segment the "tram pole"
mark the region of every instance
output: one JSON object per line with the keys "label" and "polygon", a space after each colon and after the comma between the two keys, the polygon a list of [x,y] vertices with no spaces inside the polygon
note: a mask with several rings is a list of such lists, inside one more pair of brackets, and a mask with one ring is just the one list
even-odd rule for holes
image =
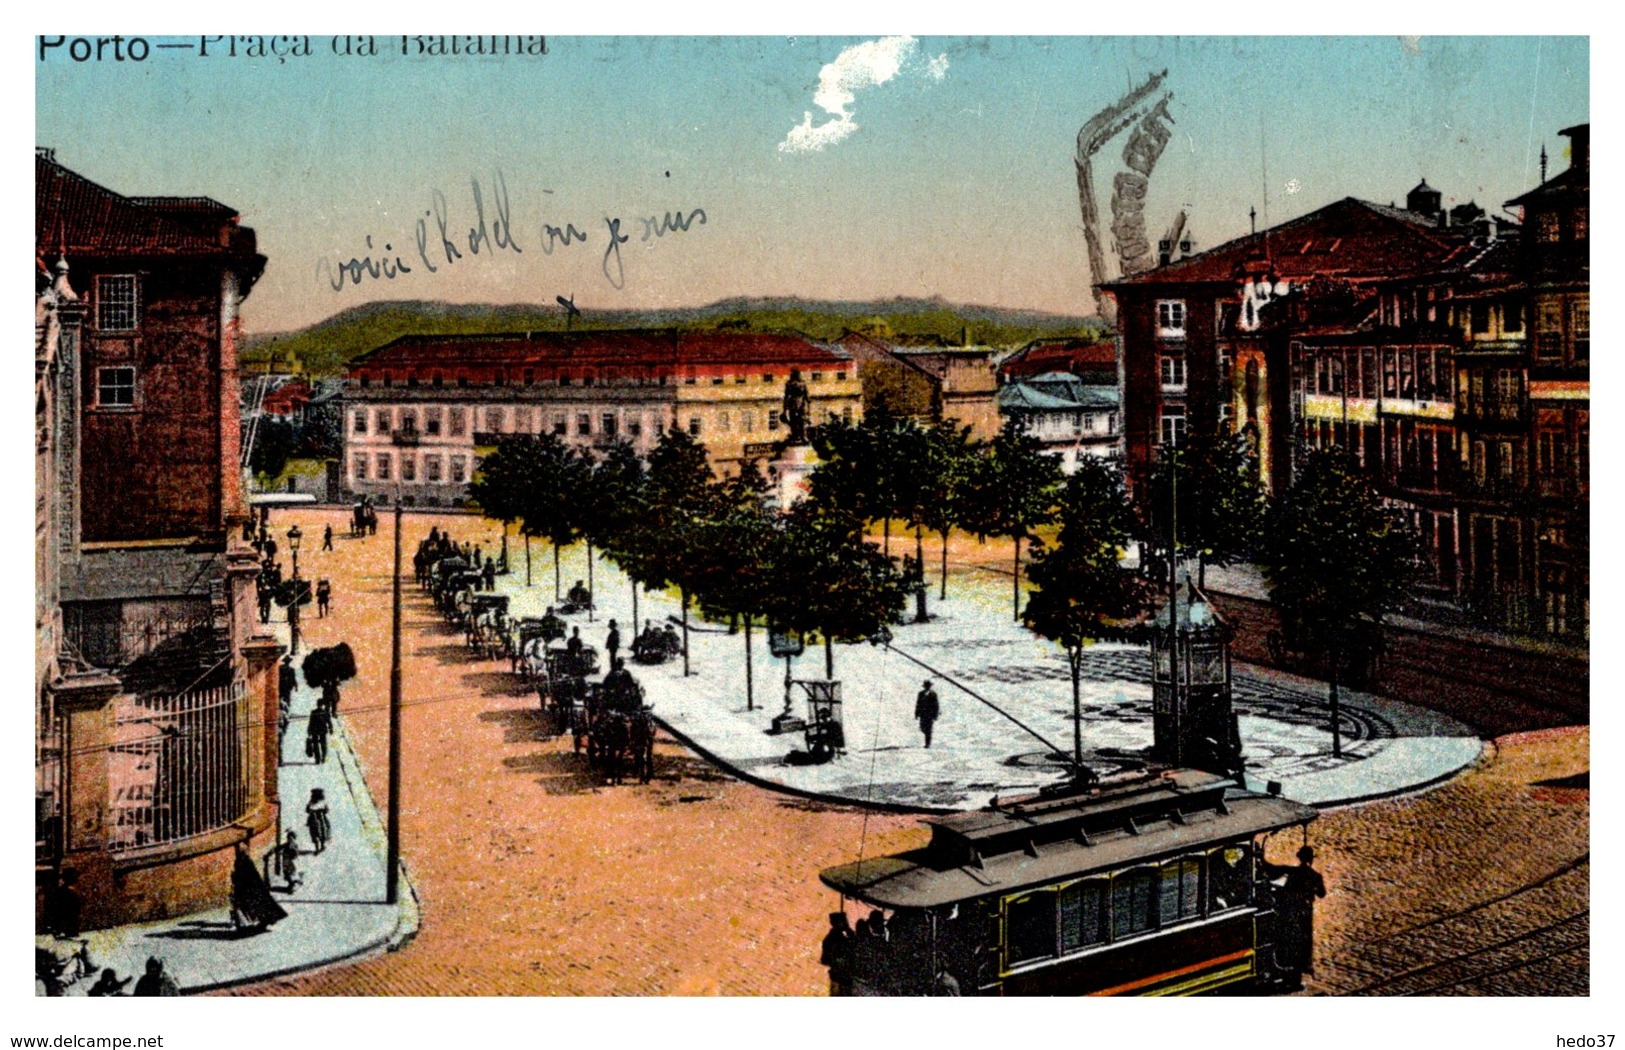
{"label": "tram pole", "polygon": [[386,903],[393,905],[398,899],[400,785],[401,775],[400,719],[402,683],[401,656],[402,651],[401,634],[402,608],[401,577],[402,547],[402,503],[397,497],[394,518],[394,569],[392,593],[392,642],[389,705],[388,798],[386,876]]}

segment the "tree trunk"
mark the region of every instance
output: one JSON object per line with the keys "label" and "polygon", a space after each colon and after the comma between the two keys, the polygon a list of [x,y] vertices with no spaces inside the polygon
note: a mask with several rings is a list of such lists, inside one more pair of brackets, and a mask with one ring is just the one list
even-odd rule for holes
{"label": "tree trunk", "polygon": [[889,558],[890,519],[889,515],[883,519],[883,553]]}
{"label": "tree trunk", "polygon": [[560,579],[560,549],[558,541],[554,539],[553,544],[553,548],[555,568],[555,603],[562,601],[562,593]]}
{"label": "tree trunk", "polygon": [[[593,547],[590,538],[586,543],[588,582],[588,591],[590,599],[595,595]],[[589,623],[593,622],[594,616],[593,602],[589,600],[588,609],[588,617]]]}
{"label": "tree trunk", "polygon": [[1338,652],[1334,649],[1330,658],[1329,691],[1331,718],[1332,754],[1334,758],[1341,758],[1339,691],[1338,682],[1340,661]]}
{"label": "tree trunk", "polygon": [[689,636],[688,611],[689,599],[686,589],[680,588],[682,620],[684,677],[688,677],[690,673]]}
{"label": "tree trunk", "polygon": [[1020,554],[1021,536],[1018,534],[1013,537],[1014,541],[1013,576],[1013,596],[1014,618],[1018,623],[1020,619]]}
{"label": "tree trunk", "polygon": [[639,609],[639,593],[640,587],[638,581],[632,579],[631,583],[632,591],[632,608],[633,612],[632,623],[633,638],[638,636],[637,632],[640,630]]}
{"label": "tree trunk", "polygon": [[1205,551],[1199,548],[1198,553],[1198,587],[1205,592]]}
{"label": "tree trunk", "polygon": [[528,532],[523,534],[525,543],[526,567],[526,585],[528,589],[532,584],[532,576],[530,534]]}
{"label": "tree trunk", "polygon": [[1071,674],[1074,723],[1074,755],[1075,765],[1079,772],[1083,768],[1081,738],[1081,705],[1080,686],[1081,664],[1081,647],[1068,651]]}
{"label": "tree trunk", "polygon": [[753,700],[753,676],[751,630],[751,618],[748,614],[744,620],[745,662],[745,672],[747,695],[747,711],[754,711]]}
{"label": "tree trunk", "polygon": [[826,680],[833,680],[833,645],[831,636],[826,633],[824,636],[824,643],[826,662]]}
{"label": "tree trunk", "polygon": [[505,573],[508,571],[508,535],[509,521],[503,520],[502,527],[501,546],[500,559],[501,571]]}
{"label": "tree trunk", "polygon": [[941,566],[940,577],[940,589],[939,600],[946,601],[946,595],[949,534],[949,530],[945,529],[942,532]]}

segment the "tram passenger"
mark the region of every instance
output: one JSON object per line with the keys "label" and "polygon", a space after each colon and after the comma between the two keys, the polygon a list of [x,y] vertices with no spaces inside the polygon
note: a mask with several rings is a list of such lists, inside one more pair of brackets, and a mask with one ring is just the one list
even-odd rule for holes
{"label": "tram passenger", "polygon": [[1277,959],[1283,968],[1298,974],[1313,974],[1313,909],[1315,900],[1327,896],[1323,877],[1312,865],[1315,853],[1311,846],[1305,845],[1297,851],[1298,866],[1292,867],[1264,862],[1265,875],[1272,880],[1283,880],[1276,892],[1277,907],[1281,918],[1281,934],[1278,940]]}

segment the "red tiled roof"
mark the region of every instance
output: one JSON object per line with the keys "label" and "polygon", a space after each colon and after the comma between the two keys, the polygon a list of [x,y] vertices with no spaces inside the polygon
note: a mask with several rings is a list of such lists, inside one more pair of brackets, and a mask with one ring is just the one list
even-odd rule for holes
{"label": "red tiled roof", "polygon": [[647,330],[621,330],[404,336],[351,360],[351,370],[361,367],[447,365],[560,365],[657,366],[739,364],[835,364],[850,360],[845,353],[800,336],[753,333],[651,329]]}
{"label": "red tiled roof", "polygon": [[49,258],[63,251],[70,255],[204,255],[250,257],[256,253],[253,230],[236,225],[236,212],[208,198],[127,197],[101,186],[58,164],[47,151],[36,151],[36,254]]}
{"label": "red tiled roof", "polygon": [[1296,282],[1313,276],[1378,277],[1417,270],[1445,259],[1465,245],[1467,228],[1440,228],[1424,215],[1347,197],[1304,216],[1155,269],[1102,284],[1107,289],[1163,284],[1230,283],[1265,267],[1278,278]]}

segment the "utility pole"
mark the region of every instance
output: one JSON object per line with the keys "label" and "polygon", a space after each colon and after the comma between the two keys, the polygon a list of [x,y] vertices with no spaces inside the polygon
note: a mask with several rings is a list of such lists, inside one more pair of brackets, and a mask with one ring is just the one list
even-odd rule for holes
{"label": "utility pole", "polygon": [[392,592],[392,645],[389,702],[388,817],[386,873],[386,903],[393,905],[398,901],[399,839],[399,804],[401,780],[400,714],[401,706],[401,632],[402,610],[401,574],[402,554],[402,504],[397,496],[394,518],[394,572]]}

